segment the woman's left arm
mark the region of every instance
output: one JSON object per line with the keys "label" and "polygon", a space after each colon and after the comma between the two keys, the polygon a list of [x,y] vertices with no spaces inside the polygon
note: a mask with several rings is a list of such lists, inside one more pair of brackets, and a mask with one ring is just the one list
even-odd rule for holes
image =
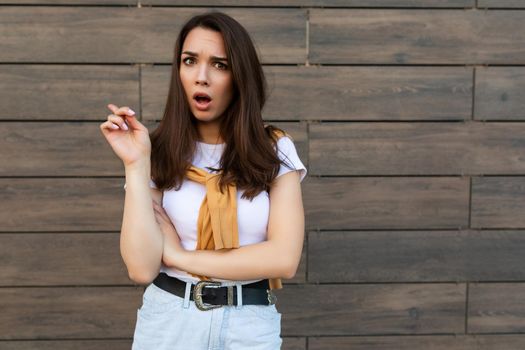
{"label": "woman's left arm", "polygon": [[[294,277],[300,261],[304,238],[305,223],[300,181],[299,171],[291,171],[276,178],[269,192],[270,206],[267,240],[259,243],[242,246],[234,249],[206,250],[185,250],[181,245],[173,225],[170,233],[169,224],[160,225],[163,229],[165,246],[163,258],[164,264],[191,273],[215,278],[237,280],[244,280],[264,278],[284,278],[289,279]],[[162,220],[166,221],[167,215],[157,208],[156,215]],[[160,218],[161,214],[165,219]]]}

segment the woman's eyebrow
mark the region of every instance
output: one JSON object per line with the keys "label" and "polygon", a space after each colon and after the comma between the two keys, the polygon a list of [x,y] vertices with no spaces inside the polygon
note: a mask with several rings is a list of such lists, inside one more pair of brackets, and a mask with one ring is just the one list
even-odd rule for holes
{"label": "woman's eyebrow", "polygon": [[[228,61],[226,57],[212,56],[210,56],[211,58],[212,59],[226,61]],[[184,53],[197,57],[198,57],[198,54],[190,51],[184,51],[181,53],[185,54]]]}

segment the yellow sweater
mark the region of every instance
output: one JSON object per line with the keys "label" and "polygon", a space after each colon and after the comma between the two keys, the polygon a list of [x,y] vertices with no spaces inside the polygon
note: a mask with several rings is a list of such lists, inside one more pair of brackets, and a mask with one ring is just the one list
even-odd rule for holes
{"label": "yellow sweater", "polygon": [[[201,168],[192,165],[186,173],[187,178],[202,184],[206,186],[206,195],[204,198],[199,211],[197,231],[197,250],[213,250],[227,248],[239,248],[237,213],[237,187],[233,184],[228,184],[226,193],[221,193],[218,183],[220,177],[220,173],[212,174]],[[281,278],[269,278],[270,289],[281,289],[282,285]],[[203,280],[210,280],[210,277],[189,273],[193,276]],[[286,136],[290,137],[289,134],[275,130],[275,134],[279,137]]]}

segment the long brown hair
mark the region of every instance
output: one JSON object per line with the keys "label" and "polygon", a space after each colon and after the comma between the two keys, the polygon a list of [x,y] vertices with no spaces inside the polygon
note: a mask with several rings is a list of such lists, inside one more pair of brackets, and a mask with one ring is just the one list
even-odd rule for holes
{"label": "long brown hair", "polygon": [[220,134],[226,144],[220,162],[220,167],[215,169],[220,172],[219,186],[223,189],[227,184],[234,183],[240,189],[244,189],[243,198],[251,200],[262,191],[269,191],[272,182],[279,170],[281,162],[274,149],[277,140],[276,133],[285,131],[272,125],[264,125],[261,112],[266,101],[267,82],[251,38],[243,26],[230,16],[218,11],[213,11],[192,17],[182,28],[175,44],[171,78],[168,95],[163,117],[158,127],[149,134],[152,144],[151,161],[151,176],[159,190],[174,189],[179,190],[186,172],[190,166],[198,138],[197,121],[191,111],[181,82],[179,73],[183,43],[189,32],[196,27],[206,28],[222,34],[228,61],[232,70],[233,84],[234,91],[232,101],[221,117]]}

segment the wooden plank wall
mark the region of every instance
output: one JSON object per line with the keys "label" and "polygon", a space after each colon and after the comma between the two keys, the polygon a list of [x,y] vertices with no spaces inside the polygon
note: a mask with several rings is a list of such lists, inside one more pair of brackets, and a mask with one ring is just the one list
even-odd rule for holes
{"label": "wooden plank wall", "polygon": [[0,307],[0,349],[129,349],[143,289],[129,280],[118,249],[124,194],[124,169],[100,133],[99,124],[108,116],[107,103],[132,106],[146,125],[155,127],[164,106],[175,37],[185,19],[212,8],[228,13],[245,25],[255,40],[272,92],[263,116],[293,134],[300,155],[310,171],[302,186],[306,213],[306,237],[300,270],[278,293],[285,350],[364,349],[501,350],[525,348],[525,214],[525,0],[243,0],[236,1],[128,0],[0,0]]}

